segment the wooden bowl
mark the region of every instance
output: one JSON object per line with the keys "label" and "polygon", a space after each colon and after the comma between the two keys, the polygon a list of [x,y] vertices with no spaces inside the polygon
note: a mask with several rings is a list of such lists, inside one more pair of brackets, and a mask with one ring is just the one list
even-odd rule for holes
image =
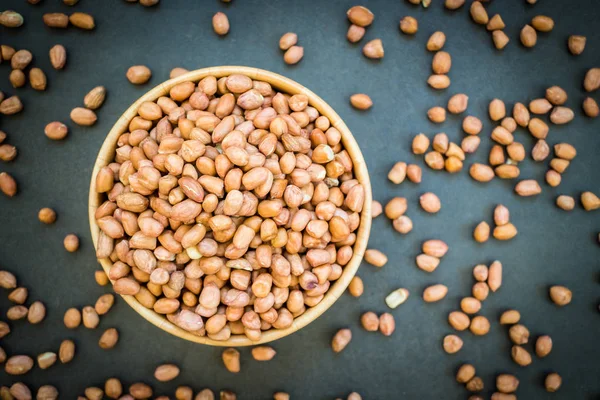
{"label": "wooden bowl", "polygon": [[[321,315],[341,296],[354,276],[361,262],[368,241],[371,224],[371,211],[372,199],[370,182],[367,168],[359,147],[349,129],[334,110],[317,95],[303,86],[283,76],[261,69],[239,66],[222,66],[196,70],[162,83],[145,94],[129,107],[113,126],[105,140],[96,159],[92,174],[89,195],[89,220],[93,242],[97,246],[99,230],[95,220],[95,211],[102,202],[104,196],[95,192],[96,175],[100,169],[113,161],[118,137],[128,130],[129,123],[137,114],[139,106],[146,101],[154,101],[160,97],[167,95],[172,87],[182,82],[189,81],[196,82],[207,76],[223,77],[233,74],[244,74],[252,79],[268,82],[274,88],[291,95],[302,93],[308,96],[309,104],[318,110],[320,114],[329,118],[331,125],[340,131],[343,144],[353,161],[355,176],[365,188],[365,202],[363,208],[352,259],[344,268],[341,276],[331,287],[319,304],[310,308],[303,314],[294,320],[293,324],[287,329],[273,329],[263,332],[260,340],[255,342],[250,340],[244,335],[233,335],[227,341],[218,341],[192,334],[174,325],[163,316],[141,305],[134,296],[126,295],[122,296],[130,306],[148,321],[171,334],[194,342],[217,346],[246,346],[269,342],[288,335],[302,328]],[[109,258],[98,260],[107,274],[112,264]]]}

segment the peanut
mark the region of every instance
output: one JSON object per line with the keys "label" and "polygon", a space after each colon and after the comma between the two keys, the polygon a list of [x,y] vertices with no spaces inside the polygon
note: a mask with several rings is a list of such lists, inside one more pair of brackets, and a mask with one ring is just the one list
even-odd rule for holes
{"label": "peanut", "polygon": [[471,392],[479,392],[483,390],[484,389],[484,385],[483,380],[479,377],[475,376],[466,383],[466,389]]}
{"label": "peanut", "polygon": [[427,287],[424,291],[423,294],[423,300],[426,302],[436,302],[444,298],[448,292],[448,288],[441,284],[438,284]]}
{"label": "peanut", "polygon": [[347,38],[349,42],[354,43],[358,42],[363,38],[366,31],[365,28],[357,25],[352,24],[348,29],[347,34]]}
{"label": "peanut", "polygon": [[16,12],[11,10],[6,10],[8,11],[0,12],[0,25],[10,28],[15,28],[20,27],[24,23],[24,19],[22,15]]}
{"label": "peanut", "polygon": [[9,357],[5,364],[5,372],[10,375],[22,375],[27,373],[33,367],[34,361],[29,356],[23,355],[17,355]]}
{"label": "peanut", "polygon": [[79,240],[77,236],[73,234],[68,234],[64,239],[63,243],[66,250],[71,253],[77,251],[79,247]]}
{"label": "peanut", "polygon": [[530,333],[528,329],[523,325],[517,324],[512,326],[509,330],[509,336],[513,343],[519,345],[528,343]]}
{"label": "peanut", "polygon": [[101,107],[104,102],[106,95],[106,89],[102,86],[98,86],[94,88],[89,92],[88,92],[84,98],[84,103],[85,107],[91,110],[95,110]]}
{"label": "peanut", "polygon": [[574,116],[574,111],[569,108],[561,106],[556,106],[552,111],[550,115],[550,119],[552,123],[559,125],[568,123],[573,120]]}
{"label": "peanut", "polygon": [[492,31],[501,30],[505,28],[505,24],[500,15],[499,14],[495,14],[489,21],[486,26],[487,31]]}
{"label": "peanut", "polygon": [[407,208],[407,199],[399,197],[395,197],[388,202],[385,207],[385,214],[389,219],[393,220],[401,216],[406,212]]}
{"label": "peanut", "polygon": [[138,85],[143,84],[149,81],[152,75],[151,70],[147,67],[143,65],[137,65],[129,68],[126,74],[127,79],[132,83]]}
{"label": "peanut", "polygon": [[587,92],[592,92],[597,90],[600,86],[600,68],[592,68],[588,70],[585,76],[583,84],[584,88]]}
{"label": "peanut", "polygon": [[588,191],[587,192],[583,192],[581,195],[581,202],[583,206],[586,211],[592,211],[597,209],[600,208],[600,198],[593,193]]}
{"label": "peanut", "polygon": [[381,267],[385,265],[387,263],[388,259],[386,255],[380,251],[375,249],[367,249],[365,252],[364,257],[365,261],[370,264],[377,267]]}
{"label": "peanut", "polygon": [[517,235],[518,232],[516,227],[511,223],[507,223],[507,224],[501,226],[497,226],[494,230],[493,235],[497,240],[509,240],[513,238]]}
{"label": "peanut", "polygon": [[411,219],[405,215],[403,215],[393,220],[393,226],[396,231],[402,234],[406,234],[410,232],[413,228],[413,224]]}
{"label": "peanut", "polygon": [[558,86],[553,86],[546,89],[546,93],[545,96],[548,101],[554,105],[562,105],[568,100],[568,96],[565,90]]}
{"label": "peanut", "polygon": [[500,30],[496,30],[492,32],[492,38],[496,49],[500,50],[504,49],[509,42],[510,40],[509,38],[504,31]]}
{"label": "peanut", "polygon": [[410,16],[403,17],[400,21],[399,27],[402,32],[409,35],[414,35],[418,30],[418,22],[415,18]]}
{"label": "peanut", "polygon": [[272,359],[276,354],[276,351],[272,348],[268,346],[257,346],[259,347],[254,347],[252,350],[252,356],[255,360],[260,361],[268,361]]}
{"label": "peanut", "polygon": [[439,198],[434,194],[430,192],[428,192],[420,196],[419,200],[421,206],[423,210],[429,213],[436,213],[440,211],[441,207],[441,202]]}
{"label": "peanut", "polygon": [[371,99],[368,95],[364,94],[355,94],[350,97],[350,102],[354,108],[361,110],[365,110],[370,109],[373,103]]}
{"label": "peanut", "polygon": [[476,117],[472,116],[468,116],[464,118],[462,125],[464,132],[470,135],[478,135],[481,131],[483,127],[481,120]]}
{"label": "peanut", "polygon": [[44,130],[45,135],[50,139],[55,140],[62,140],[67,136],[68,132],[68,127],[64,124],[60,122],[56,121],[47,124]]}
{"label": "peanut", "polygon": [[347,16],[350,22],[355,25],[362,27],[366,27],[372,24],[374,17],[373,13],[367,8],[362,6],[354,6],[347,10]]}
{"label": "peanut", "polygon": [[585,114],[589,117],[592,118],[596,118],[600,113],[600,108],[597,103],[593,98],[589,97],[587,97],[583,102],[582,106]]}
{"label": "peanut", "polygon": [[95,124],[97,120],[97,117],[94,111],[80,107],[78,107],[71,110],[70,117],[72,121],[81,126],[90,126]]}
{"label": "peanut", "polygon": [[240,354],[237,350],[232,348],[227,348],[229,349],[224,350],[222,354],[222,359],[224,364],[226,368],[229,372],[236,373],[240,372]]}
{"label": "peanut", "polygon": [[36,301],[30,305],[27,316],[29,323],[33,324],[37,324],[41,322],[45,318],[46,310],[44,305],[41,301]]}
{"label": "peanut", "polygon": [[157,380],[161,382],[165,382],[170,381],[174,379],[179,375],[180,371],[178,367],[174,364],[164,364],[159,366],[155,369],[154,376]]}
{"label": "peanut", "polygon": [[488,320],[483,316],[477,316],[472,319],[472,320],[469,328],[472,333],[479,336],[488,334],[490,328],[490,324]]}
{"label": "peanut", "polygon": [[522,180],[515,186],[515,190],[517,194],[524,197],[533,196],[537,195],[541,193],[541,188],[538,183],[534,180]]}
{"label": "peanut", "polygon": [[24,86],[26,82],[26,78],[25,75],[22,70],[18,69],[13,69],[15,70],[12,70],[9,76],[9,80],[13,88],[19,88]]}
{"label": "peanut", "polygon": [[520,319],[520,313],[516,310],[508,310],[504,312],[503,312],[499,320],[501,325],[510,325],[518,323]]}
{"label": "peanut", "polygon": [[530,120],[530,116],[529,112],[527,108],[524,104],[517,102],[513,107],[513,117],[517,124],[522,127],[527,127],[529,124]]}
{"label": "peanut", "polygon": [[407,167],[406,175],[412,183],[420,183],[422,179],[422,172],[421,167],[415,164],[409,164]]}
{"label": "peanut", "polygon": [[469,153],[470,154],[475,152],[479,146],[481,141],[480,137],[474,136],[468,136],[463,139],[461,143],[461,148],[465,153]]}
{"label": "peanut", "polygon": [[368,312],[362,313],[361,320],[361,324],[366,331],[375,332],[373,331],[378,331],[379,327],[379,317],[373,312]]}
{"label": "peanut", "polygon": [[539,15],[537,16],[536,16],[532,19],[531,24],[537,31],[544,32],[549,32],[553,29],[554,25],[554,23],[553,19],[547,16]]}
{"label": "peanut", "polygon": [[304,54],[304,50],[303,47],[294,45],[287,50],[284,55],[284,62],[291,65],[296,64],[302,59]]}
{"label": "peanut", "polygon": [[541,139],[539,139],[533,148],[532,151],[532,157],[535,161],[539,162],[545,160],[548,156],[550,152],[550,150],[549,146],[545,140]]}
{"label": "peanut", "polygon": [[350,293],[353,297],[359,297],[363,294],[364,288],[363,282],[361,278],[357,276],[354,276],[351,281],[348,287],[348,289]]}
{"label": "peanut", "polygon": [[449,87],[450,85],[450,80],[448,76],[446,75],[433,74],[428,78],[427,82],[432,88],[437,89],[445,89]]}
{"label": "peanut", "polygon": [[531,356],[523,347],[517,345],[513,345],[511,352],[511,355],[513,359],[518,365],[522,366],[526,366],[530,365],[532,361]]}
{"label": "peanut", "polygon": [[438,51],[434,56],[432,62],[432,70],[434,74],[443,75],[449,72],[451,68],[452,62],[450,54],[444,51]]}
{"label": "peanut", "polygon": [[552,351],[552,347],[553,345],[551,337],[547,335],[545,335],[538,337],[536,341],[535,348],[536,355],[541,358],[545,357]]}
{"label": "peanut", "polygon": [[350,329],[340,329],[334,336],[331,343],[332,349],[334,352],[338,353],[344,350],[346,346],[351,342],[352,336]]}
{"label": "peanut", "polygon": [[497,291],[500,287],[502,283],[502,265],[499,261],[495,261],[489,266],[489,271],[487,283],[488,283],[489,287],[493,292]]}
{"label": "peanut", "polygon": [[229,32],[230,28],[229,21],[227,15],[221,12],[218,12],[213,15],[212,22],[213,29],[215,33],[221,36],[225,35]]}
{"label": "peanut", "polygon": [[573,197],[565,195],[561,195],[557,197],[556,201],[556,205],[560,208],[566,211],[570,211],[574,209],[575,205],[575,201]]}
{"label": "peanut", "polygon": [[559,374],[555,373],[551,373],[546,376],[544,383],[547,392],[557,392],[562,384],[562,379]]}
{"label": "peanut", "polygon": [[489,18],[487,12],[480,1],[474,1],[471,5],[470,9],[470,13],[472,18],[474,22],[481,25],[485,25],[489,22]]}
{"label": "peanut", "polygon": [[50,49],[49,54],[50,61],[53,68],[58,70],[63,69],[66,63],[67,59],[67,55],[65,47],[61,45],[55,45]]}
{"label": "peanut", "polygon": [[412,149],[414,154],[423,154],[428,150],[430,143],[430,141],[422,132],[414,137],[412,144]]}
{"label": "peanut", "polygon": [[574,55],[578,55],[582,54],[585,48],[586,44],[586,38],[585,36],[577,35],[570,35],[568,41],[568,47],[570,52]]}
{"label": "peanut", "polygon": [[532,100],[529,104],[529,109],[531,113],[536,114],[545,114],[549,112],[552,108],[553,107],[551,103],[546,99],[545,98],[538,99]]}
{"label": "peanut", "polygon": [[482,243],[486,242],[489,238],[490,234],[490,227],[488,223],[484,221],[482,221],[476,226],[474,230],[473,235],[474,238],[477,242]]}
{"label": "peanut", "polygon": [[379,331],[385,336],[391,336],[395,330],[395,320],[392,314],[388,313],[383,313],[379,318]]}
{"label": "peanut", "polygon": [[372,204],[371,213],[372,218],[375,218],[379,216],[383,212],[383,208],[380,202],[373,200]]}
{"label": "peanut", "polygon": [[461,340],[457,335],[449,334],[451,335],[446,335],[443,340],[443,347],[445,352],[449,354],[454,354],[458,352],[462,348],[463,344],[462,338]]}
{"label": "peanut", "polygon": [[501,374],[496,377],[496,387],[499,392],[504,393],[512,393],[516,391],[519,385],[519,381],[514,375],[506,374]]}
{"label": "peanut", "polygon": [[488,182],[492,180],[495,176],[494,171],[492,168],[486,165],[478,163],[474,163],[470,168],[469,172],[471,177],[475,180],[479,182]]}
{"label": "peanut", "polygon": [[498,121],[505,117],[506,115],[506,111],[505,104],[502,100],[498,99],[493,99],[490,103],[488,107],[488,110],[490,118],[494,121]]}
{"label": "peanut", "polygon": [[534,47],[536,45],[537,39],[537,34],[533,27],[529,25],[525,25],[522,29],[520,33],[520,38],[521,42],[525,47],[530,48]]}
{"label": "peanut", "polygon": [[456,376],[456,381],[460,383],[466,383],[468,382],[475,377],[476,371],[474,366],[470,364],[463,364],[458,370]]}
{"label": "peanut", "polygon": [[61,363],[66,364],[64,363],[69,363],[74,358],[75,350],[75,345],[73,341],[69,340],[63,340],[61,343],[59,350],[59,359]]}
{"label": "peanut", "polygon": [[42,369],[46,369],[53,365],[56,362],[57,356],[55,353],[50,352],[46,352],[39,355],[38,354],[37,360],[38,366]]}
{"label": "peanut", "polygon": [[12,96],[7,98],[0,102],[0,114],[9,115],[13,115],[18,113],[23,110],[23,106],[18,96]]}
{"label": "peanut", "polygon": [[79,12],[75,12],[69,16],[69,22],[73,25],[81,29],[88,30],[93,30],[95,27],[95,23],[94,18],[90,15],[85,13]]}
{"label": "peanut", "polygon": [[455,10],[461,7],[462,7],[465,2],[465,0],[445,0],[444,4],[447,9],[451,10]]}
{"label": "peanut", "polygon": [[366,57],[374,59],[380,59],[384,57],[384,50],[383,45],[381,39],[374,39],[365,44],[363,48],[363,53]]}
{"label": "peanut", "polygon": [[426,47],[428,51],[438,51],[442,49],[444,45],[446,40],[446,36],[443,32],[439,31],[435,31],[430,37],[427,42]]}
{"label": "peanut", "polygon": [[468,102],[469,97],[464,94],[456,94],[449,99],[447,107],[448,111],[453,114],[459,114],[467,110]]}
{"label": "peanut", "polygon": [[564,306],[570,303],[572,299],[572,293],[567,287],[563,286],[555,285],[550,288],[549,292],[551,300],[558,306]]}
{"label": "peanut", "polygon": [[407,289],[401,288],[392,292],[387,296],[386,297],[385,301],[388,306],[389,307],[393,309],[404,303],[407,299],[409,295],[409,291]]}
{"label": "peanut", "polygon": [[417,266],[422,270],[426,271],[427,272],[433,272],[438,266],[440,262],[439,258],[432,256],[424,254],[420,254],[422,255],[417,256],[416,261]]}
{"label": "peanut", "polygon": [[292,32],[288,32],[281,36],[280,40],[279,41],[279,45],[280,49],[284,51],[288,49],[292,46],[297,44],[298,38],[297,34],[296,34]]}
{"label": "peanut", "polygon": [[449,324],[456,330],[460,331],[464,331],[469,327],[470,323],[470,319],[468,315],[460,311],[454,311],[449,314],[448,319]]}
{"label": "peanut", "polygon": [[555,153],[556,156],[562,159],[569,160],[569,161],[575,158],[577,154],[576,148],[567,143],[559,143],[554,145],[554,149]]}

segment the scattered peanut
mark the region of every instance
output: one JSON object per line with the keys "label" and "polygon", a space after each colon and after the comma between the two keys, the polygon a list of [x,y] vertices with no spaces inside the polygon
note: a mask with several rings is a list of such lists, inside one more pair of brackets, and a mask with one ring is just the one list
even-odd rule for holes
{"label": "scattered peanut", "polygon": [[549,292],[551,300],[558,306],[564,306],[570,303],[572,299],[572,293],[567,287],[563,286],[555,285],[550,288]]}
{"label": "scattered peanut", "polygon": [[574,55],[578,55],[582,54],[585,48],[586,44],[586,38],[585,36],[575,35],[570,35],[568,41],[568,47],[570,52]]}
{"label": "scattered peanut", "polygon": [[367,249],[365,252],[364,257],[365,261],[370,264],[377,267],[381,267],[385,265],[387,263],[388,259],[386,255],[380,251],[375,249]]}
{"label": "scattered peanut", "polygon": [[393,315],[389,313],[383,313],[379,318],[379,331],[385,336],[391,336],[395,330],[395,321]]}
{"label": "scattered peanut", "polygon": [[535,349],[536,355],[541,358],[546,357],[552,350],[553,343],[551,337],[547,335],[543,335],[545,336],[541,336],[536,340]]}
{"label": "scattered peanut", "polygon": [[339,330],[333,337],[331,345],[334,352],[338,353],[344,350],[344,349],[350,342],[352,338],[352,334],[350,329],[343,328]]}
{"label": "scattered peanut", "polygon": [[359,297],[363,294],[364,288],[363,282],[361,278],[357,276],[354,276],[350,283],[348,287],[348,289],[350,293],[353,297]]}
{"label": "scattered peanut", "polygon": [[372,332],[380,330],[379,329],[379,317],[373,312],[369,311],[362,314],[361,319],[361,324],[365,330]]}
{"label": "scattered peanut", "polygon": [[353,107],[360,110],[365,110],[370,109],[373,103],[371,99],[368,95],[364,94],[355,94],[350,97],[350,101]]}
{"label": "scattered peanut", "polygon": [[240,372],[240,352],[233,348],[228,348],[223,351],[222,355],[222,359],[224,364],[226,368],[229,372],[236,373]]}
{"label": "scattered peanut", "polygon": [[421,206],[423,210],[429,213],[436,213],[440,211],[441,207],[441,201],[434,193],[428,192],[420,196],[419,200]]}
{"label": "scattered peanut", "polygon": [[476,371],[474,366],[470,364],[463,364],[458,370],[456,376],[456,381],[460,383],[466,383],[468,382],[475,377]]}
{"label": "scattered peanut", "polygon": [[558,391],[562,383],[562,379],[559,374],[555,373],[551,373],[546,376],[546,377],[544,382],[546,390],[549,392],[554,392]]}
{"label": "scattered peanut", "polygon": [[406,34],[411,35],[415,34],[418,30],[418,22],[415,18],[410,16],[403,17],[400,21],[399,27],[402,32]]}
{"label": "scattered peanut", "polygon": [[445,352],[449,354],[454,354],[461,350],[463,343],[462,339],[456,335],[451,334],[446,336],[445,336],[443,340],[443,347]]}
{"label": "scattered peanut", "polygon": [[448,292],[448,288],[444,285],[440,284],[436,284],[428,287],[424,289],[423,296],[423,300],[426,302],[436,302],[444,298]]}
{"label": "scattered peanut", "polygon": [[383,45],[381,39],[374,39],[365,44],[363,48],[363,53],[366,57],[374,59],[380,59],[384,57],[384,50]]}

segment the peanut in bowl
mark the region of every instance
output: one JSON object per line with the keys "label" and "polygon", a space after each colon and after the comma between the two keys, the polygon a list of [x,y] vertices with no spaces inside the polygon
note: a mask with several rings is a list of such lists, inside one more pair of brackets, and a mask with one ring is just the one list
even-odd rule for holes
{"label": "peanut in bowl", "polygon": [[272,72],[249,67],[227,66],[196,70],[165,82],[142,96],[122,115],[110,131],[98,155],[92,175],[89,199],[89,221],[98,259],[116,291],[144,318],[171,334],[195,342],[219,346],[245,346],[268,342],[291,334],[317,318],[340,297],[358,269],[367,244],[371,222],[371,189],[367,168],[359,148],[347,126],[326,102],[300,84]]}

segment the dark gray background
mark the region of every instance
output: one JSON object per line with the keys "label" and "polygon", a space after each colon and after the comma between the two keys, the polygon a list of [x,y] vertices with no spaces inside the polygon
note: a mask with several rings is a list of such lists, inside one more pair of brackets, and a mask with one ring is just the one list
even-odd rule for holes
{"label": "dark gray background", "polygon": [[[489,14],[502,13],[511,41],[503,53],[494,50],[490,33],[470,20],[467,6],[456,12],[446,11],[438,0],[427,10],[400,0],[363,2],[375,13],[375,21],[360,44],[350,45],[345,38],[348,22],[344,14],[354,1],[264,1],[235,0],[229,5],[216,1],[163,0],[159,6],[150,9],[116,0],[83,0],[71,9],[58,0],[46,0],[34,7],[21,0],[4,0],[2,8],[14,8],[23,14],[27,22],[19,29],[0,29],[0,42],[33,51],[34,63],[49,75],[47,92],[11,88],[8,81],[9,66],[1,64],[0,90],[21,96],[26,110],[15,117],[0,117],[0,127],[20,152],[15,162],[0,165],[17,179],[20,193],[12,199],[0,196],[0,266],[16,273],[21,283],[30,289],[30,302],[40,298],[48,308],[47,318],[39,327],[20,322],[11,323],[13,331],[1,344],[9,354],[36,354],[57,349],[64,337],[77,342],[77,358],[69,365],[56,365],[45,371],[36,368],[22,379],[0,372],[2,385],[21,380],[36,387],[42,384],[56,384],[64,398],[73,398],[90,385],[102,386],[107,377],[116,376],[128,384],[140,380],[152,384],[157,394],[172,394],[177,385],[231,389],[244,399],[267,399],[277,390],[288,391],[295,399],[330,399],[357,390],[365,399],[467,398],[467,391],[454,381],[455,370],[462,362],[473,362],[491,394],[496,373],[515,373],[520,380],[519,398],[591,399],[600,397],[600,316],[596,307],[600,299],[597,234],[600,229],[598,212],[587,213],[579,206],[570,214],[557,209],[553,202],[559,193],[577,196],[586,189],[600,193],[599,123],[583,116],[580,106],[585,95],[581,82],[588,68],[598,66],[600,8],[596,0],[575,1],[541,0],[533,7],[520,0],[495,1],[488,6]],[[374,221],[370,246],[385,251],[391,261],[380,271],[366,264],[358,271],[365,283],[365,294],[358,300],[345,294],[327,313],[301,331],[272,344],[279,354],[267,364],[253,361],[247,348],[242,349],[242,371],[235,376],[224,369],[218,348],[189,343],[155,328],[120,300],[95,330],[67,331],[61,320],[68,307],[93,304],[99,295],[111,290],[95,285],[93,271],[98,269],[88,228],[87,209],[88,187],[92,166],[105,135],[121,113],[140,95],[167,78],[172,67],[196,68],[234,64],[260,67],[288,76],[318,93],[344,118],[362,148],[370,171],[375,198],[384,203],[393,196],[407,196],[415,229],[405,237],[395,232],[383,216]],[[492,124],[487,115],[487,103],[496,96],[511,104],[543,96],[545,88],[556,83],[569,92],[568,106],[576,110],[576,120],[564,127],[551,126],[549,144],[567,141],[577,146],[578,156],[564,175],[563,183],[555,190],[542,183],[543,193],[536,198],[518,198],[513,192],[514,182],[497,180],[481,185],[468,177],[468,165],[487,160]],[[450,95],[462,92],[470,96],[469,114],[481,117],[485,124],[480,150],[466,161],[464,171],[455,175],[424,169],[423,184],[394,186],[385,178],[390,167],[399,160],[424,164],[422,158],[411,155],[410,144],[414,134],[444,132],[460,143],[462,116],[450,116],[444,124],[436,127],[424,117],[429,106],[444,105]],[[470,294],[473,265],[500,259],[505,267],[503,287],[485,301],[482,313],[492,321],[492,330],[483,338],[460,332],[466,346],[457,355],[445,355],[441,346],[443,336],[452,332],[446,321],[448,312],[458,308],[460,298]],[[498,315],[507,308],[517,308],[534,337],[548,333],[555,340],[552,355],[524,369],[511,362],[507,329],[498,325]],[[435,29],[447,33],[446,50],[452,54],[451,88],[437,92],[426,87],[432,55],[424,49],[426,40]],[[361,329],[358,318],[363,311],[387,312],[384,295],[401,286],[412,291],[408,302],[393,311],[398,329],[390,339]],[[491,223],[493,207],[500,202],[508,206],[520,234],[508,243],[493,241],[478,246],[471,238],[473,227],[484,218]],[[71,108],[82,105],[83,96],[96,85],[105,85],[109,94],[94,128],[81,128],[68,121]],[[42,25],[42,13],[84,11],[94,14],[98,28],[90,33],[76,29],[52,30]],[[451,249],[435,273],[427,274],[416,268],[414,260],[423,239],[445,239]],[[519,29],[536,14],[547,14],[557,21],[553,32],[539,35],[536,48],[526,51],[518,42]],[[306,52],[297,66],[285,66],[277,44],[280,35],[294,30]],[[124,78],[128,66],[146,63],[154,73],[148,85],[133,86]],[[575,294],[571,305],[559,309],[547,298],[548,285],[564,284]],[[160,385],[151,377],[156,365],[174,361],[183,371],[175,381]],[[433,283],[445,283],[450,293],[440,304],[424,304],[420,297],[423,287]],[[438,215],[426,215],[418,206],[418,195],[429,190],[438,194],[444,206]],[[50,141],[42,134],[45,124],[60,119],[70,126],[69,138],[61,142]],[[333,354],[329,345],[334,332],[341,327],[351,327],[354,339],[342,354]],[[50,67],[47,52],[56,42],[66,46],[69,55],[66,69],[58,72]],[[385,59],[371,62],[361,55],[362,44],[378,36],[384,40]],[[210,19],[217,10],[227,12],[232,31],[224,39],[214,35]],[[96,345],[102,330],[117,326],[122,336],[116,348],[105,352]],[[349,107],[348,96],[357,92],[369,93],[375,104],[369,112],[359,112]],[[565,45],[569,34],[587,35],[589,44],[581,57],[572,57]],[[521,177],[542,180],[548,163],[536,164],[529,158],[521,164]],[[419,19],[419,32],[413,38],[399,33],[398,20],[408,14]],[[557,394],[546,394],[542,379],[551,370],[563,376],[563,386]],[[37,221],[37,211],[46,205],[57,209],[58,221],[47,227]],[[70,255],[61,247],[64,235],[76,232],[82,240],[80,251]],[[525,130],[519,130],[515,137],[530,149],[534,140]],[[9,304],[4,295],[0,300],[2,318]]]}

